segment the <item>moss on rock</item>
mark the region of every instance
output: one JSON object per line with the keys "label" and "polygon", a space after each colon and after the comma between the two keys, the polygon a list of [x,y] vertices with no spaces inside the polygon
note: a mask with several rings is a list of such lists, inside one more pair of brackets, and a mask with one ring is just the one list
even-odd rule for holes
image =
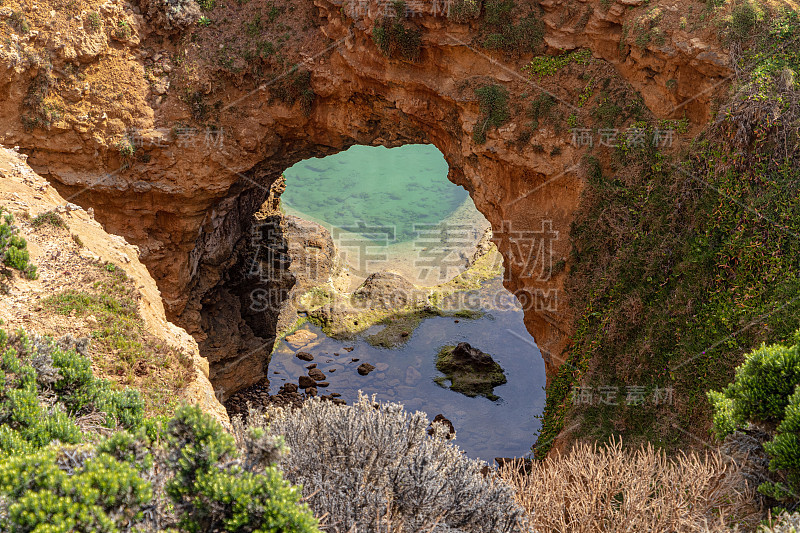
{"label": "moss on rock", "polygon": [[503,368],[489,355],[463,342],[455,346],[449,345],[442,347],[437,356],[436,368],[446,376],[433,379],[436,383],[442,386],[446,386],[446,380],[450,381],[450,389],[470,397],[483,396],[493,401],[500,398],[493,393],[494,387],[507,383]]}

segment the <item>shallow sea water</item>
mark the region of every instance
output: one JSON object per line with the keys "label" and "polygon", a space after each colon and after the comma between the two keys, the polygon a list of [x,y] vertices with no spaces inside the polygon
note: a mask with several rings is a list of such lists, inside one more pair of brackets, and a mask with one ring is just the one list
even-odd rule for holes
{"label": "shallow sea water", "polygon": [[[361,338],[344,342],[327,337],[319,328],[306,323],[303,327],[319,336],[310,345],[294,349],[283,342],[277,344],[268,369],[273,392],[286,382],[297,382],[308,364],[294,357],[297,350],[311,352],[330,385],[319,389],[321,395],[336,392],[350,404],[356,399],[359,390],[383,400],[403,403],[408,411],[422,410],[431,419],[440,412],[454,424],[457,433],[456,442],[469,456],[491,461],[496,457],[526,456],[541,424],[537,418],[544,408],[545,370],[540,353],[523,323],[523,313],[516,299],[495,279],[468,293],[460,293],[464,305],[449,302],[448,309],[484,310],[485,314],[479,319],[431,318],[424,320],[403,346],[391,349],[374,347]],[[327,226],[356,279],[382,269],[398,270],[419,285],[434,285],[463,271],[463,255],[470,255],[488,223],[475,207],[465,190],[447,181],[447,162],[433,145],[409,145],[397,148],[355,146],[331,157],[302,161],[286,171],[287,188],[281,199],[286,212]],[[494,390],[500,400],[466,396],[435,384],[434,378],[441,375],[434,366],[439,348],[464,341],[492,355],[505,371],[508,382]],[[430,233],[418,234],[419,224],[447,226],[449,232],[432,239]],[[378,368],[365,377],[358,374],[356,368],[365,361]],[[432,274],[427,258],[436,255],[444,266]],[[347,246],[366,239],[370,246]],[[377,332],[381,326],[374,326],[361,337]]]}
{"label": "shallow sea water", "polygon": [[[435,262],[436,273],[444,272],[449,279],[464,270],[468,258],[489,224],[475,207],[466,190],[447,180],[448,166],[441,153],[433,145],[407,145],[395,148],[356,146],[335,155],[302,161],[285,171],[287,187],[281,198],[286,213],[319,223],[328,228],[355,280],[362,280],[372,272],[388,269],[396,270],[419,285],[434,285],[444,280],[430,273],[431,262]],[[442,253],[431,254],[432,247]]]}
{"label": "shallow sea water", "polygon": [[[487,309],[483,317],[476,319],[456,319],[449,317],[435,317],[424,320],[402,347],[389,349],[374,347],[362,339],[341,341],[327,337],[318,327],[308,324],[301,327],[318,335],[317,339],[308,346],[294,349],[282,341],[273,353],[269,368],[272,389],[276,391],[285,382],[297,382],[309,363],[294,357],[297,350],[314,354],[314,361],[326,376],[329,387],[319,389],[320,394],[339,393],[349,404],[357,399],[358,391],[376,395],[377,399],[402,403],[410,411],[424,411],[430,419],[441,413],[452,422],[457,432],[455,443],[470,456],[491,462],[496,457],[521,457],[528,453],[541,423],[536,417],[543,411],[545,378],[544,365],[539,351],[523,324],[523,313],[515,299],[506,290],[504,294],[498,292],[499,279],[480,290],[484,297],[497,303],[496,309]],[[443,375],[435,369],[436,355],[442,346],[466,342],[492,355],[505,371],[507,383],[495,388],[494,393],[501,398],[493,402],[483,397],[469,397],[436,384],[433,378]],[[357,367],[366,361],[377,368],[366,376],[357,374]],[[375,333],[378,329],[370,329],[367,334]],[[350,353],[344,347],[354,347]]]}

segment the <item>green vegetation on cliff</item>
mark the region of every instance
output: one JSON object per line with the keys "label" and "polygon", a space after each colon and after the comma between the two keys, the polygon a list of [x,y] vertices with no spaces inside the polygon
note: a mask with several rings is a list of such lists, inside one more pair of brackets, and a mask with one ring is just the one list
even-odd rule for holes
{"label": "green vegetation on cliff", "polygon": [[29,263],[29,254],[26,240],[18,235],[18,231],[14,224],[14,220],[13,216],[0,207],[0,282],[5,277],[9,276],[11,270],[16,270],[28,277],[32,279],[36,279],[36,266]]}
{"label": "green vegetation on cliff", "polygon": [[[670,449],[707,440],[713,415],[705,391],[724,387],[747,352],[760,343],[788,339],[798,326],[800,283],[796,259],[800,256],[800,184],[798,140],[790,128],[800,117],[794,72],[800,72],[800,50],[795,44],[799,29],[797,12],[777,12],[763,24],[739,63],[744,71],[735,84],[735,95],[721,108],[717,121],[696,138],[687,153],[669,155],[659,149],[658,124],[635,123],[646,131],[643,144],[619,143],[604,171],[599,159],[586,156],[587,186],[571,232],[573,260],[567,287],[573,302],[581,302],[575,336],[566,361],[550,384],[536,456],[543,456],[566,423],[577,424],[576,434],[600,441],[621,434],[629,443],[644,439]],[[613,402],[596,393],[604,390],[619,391]]]}
{"label": "green vegetation on cliff", "polygon": [[32,532],[159,531],[179,529],[187,531],[210,531],[220,528],[228,532],[317,531],[316,522],[304,505],[299,504],[299,491],[284,481],[275,464],[282,452],[281,440],[256,429],[239,433],[239,445],[218,423],[195,407],[181,407],[171,420],[143,418],[143,402],[136,391],[121,389],[92,375],[90,360],[78,352],[83,348],[67,338],[57,341],[20,334],[9,337],[0,329],[0,530],[12,533]]}

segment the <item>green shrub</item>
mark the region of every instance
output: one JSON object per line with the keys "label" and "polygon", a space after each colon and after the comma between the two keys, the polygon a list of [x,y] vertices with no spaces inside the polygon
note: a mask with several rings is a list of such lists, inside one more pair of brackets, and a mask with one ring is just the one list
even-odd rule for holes
{"label": "green shrub", "polygon": [[487,0],[484,4],[485,8],[484,27],[488,35],[483,41],[483,46],[492,49],[501,49],[507,52],[535,52],[543,42],[544,34],[544,25],[538,13],[532,12],[520,19],[519,23],[515,24],[512,14],[514,7],[514,0]]}
{"label": "green shrub", "polygon": [[[269,90],[271,95],[289,105],[293,105],[299,101],[301,108],[306,114],[310,113],[317,95],[311,86],[311,75],[310,71],[293,67],[286,76],[269,85]],[[269,53],[271,53],[274,49],[272,44],[267,42]]]}
{"label": "green shrub", "polygon": [[575,51],[557,56],[539,56],[534,58],[526,65],[522,69],[523,72],[527,72],[531,75],[546,76],[553,75],[561,69],[573,62],[583,66],[588,63],[592,56],[591,51],[583,49]]}
{"label": "green shrub", "polygon": [[728,32],[728,37],[735,41],[741,41],[745,40],[749,37],[759,20],[764,17],[760,8],[756,3],[749,0],[741,0],[734,6],[729,19],[725,21]]}
{"label": "green shrub", "polygon": [[372,35],[373,40],[378,48],[385,57],[399,59],[409,61],[418,61],[421,51],[421,34],[419,30],[414,27],[408,27],[398,18],[384,17],[377,21],[373,28]]}
{"label": "green shrub", "polygon": [[92,11],[87,14],[90,29],[94,31],[99,30],[102,26],[101,18],[99,13],[95,11]]}
{"label": "green shrub", "polygon": [[33,227],[40,227],[46,224],[59,228],[66,228],[67,224],[59,214],[54,211],[48,211],[38,215],[32,219],[31,223]]}
{"label": "green shrub", "polygon": [[[85,351],[87,341],[75,341],[67,336],[59,342],[37,336],[29,337],[23,333],[9,337],[0,329],[0,454],[39,449],[55,440],[63,443],[76,444],[82,441],[82,436],[73,419],[81,415],[96,414],[102,425],[111,428],[135,429],[143,424],[143,403],[135,392],[115,389],[109,382],[95,378],[92,373],[90,359],[77,351]],[[45,404],[40,399],[49,394],[55,402],[51,405]]]}
{"label": "green shrub", "polygon": [[4,459],[0,464],[0,523],[3,531],[10,533],[45,532],[121,532],[125,524],[141,522],[145,505],[153,499],[151,485],[140,477],[134,465],[118,461],[106,453],[97,455],[90,447],[66,447],[49,449],[29,454]]}
{"label": "green shrub", "polygon": [[457,0],[449,2],[447,15],[448,19],[458,22],[465,22],[471,19],[476,18],[480,15],[481,7],[481,0]]}
{"label": "green shrub", "polygon": [[539,122],[548,122],[552,117],[553,112],[557,105],[557,101],[551,94],[542,93],[531,101],[527,114],[532,119],[532,123],[531,127],[535,129],[539,127]]}
{"label": "green shrub", "polygon": [[0,207],[0,276],[4,277],[8,277],[8,272],[4,272],[5,268],[17,270],[30,279],[35,279],[37,276],[36,267],[29,262],[29,254],[26,240],[18,235],[18,230],[14,224],[13,216]]}
{"label": "green shrub", "polygon": [[176,475],[166,486],[166,492],[173,499],[181,527],[194,532],[212,531],[216,527],[232,533],[241,532],[265,532],[277,531],[316,532],[316,522],[304,505],[299,505],[300,492],[285,481],[273,463],[278,457],[278,441],[265,436],[262,431],[251,431],[244,440],[247,453],[244,461],[234,461],[238,454],[235,441],[220,425],[195,407],[185,407],[178,411],[167,427],[170,452],[167,465]]}
{"label": "green shrub", "polygon": [[26,34],[30,32],[30,25],[27,20],[27,19],[22,11],[12,11],[9,17],[10,26],[20,33],[22,34]]}
{"label": "green shrub", "polygon": [[737,369],[734,381],[721,392],[710,391],[708,395],[714,409],[714,429],[719,439],[751,422],[774,429],[775,435],[771,442],[766,443],[764,447],[770,457],[770,469],[785,475],[785,482],[766,482],[759,487],[760,491],[778,500],[798,501],[800,492],[800,329],[795,335],[795,344],[791,346],[778,345],[762,346],[747,355],[744,363]]}
{"label": "green shrub", "polygon": [[777,344],[769,346],[764,345],[748,354],[743,364],[737,368],[734,381],[721,392],[710,392],[709,397],[715,409],[715,432],[720,438],[749,421],[774,425],[783,420],[790,397],[795,391],[796,385],[800,384],[800,355],[797,344],[789,347]]}
{"label": "green shrub", "polygon": [[510,116],[508,105],[509,96],[508,92],[504,87],[494,84],[479,87],[475,89],[475,93],[479,100],[481,116],[474,126],[473,133],[473,140],[477,143],[481,143],[485,142],[486,136],[486,130],[491,127],[499,127],[506,123]]}

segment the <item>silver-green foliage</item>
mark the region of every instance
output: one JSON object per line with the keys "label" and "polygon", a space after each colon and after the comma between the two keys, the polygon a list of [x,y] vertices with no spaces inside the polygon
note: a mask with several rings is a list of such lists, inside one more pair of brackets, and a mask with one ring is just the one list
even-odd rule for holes
{"label": "silver-green foliage", "polygon": [[392,531],[454,531],[495,533],[520,530],[522,526],[522,511],[515,503],[512,489],[491,474],[484,476],[482,470],[486,463],[468,458],[447,437],[447,429],[436,423],[434,436],[427,433],[429,422],[424,412],[409,413],[398,403],[377,403],[362,394],[354,405],[346,406],[315,400],[306,402],[302,408],[294,410],[272,410],[263,415],[251,413],[249,423],[276,435],[282,435],[290,450],[279,463],[291,483],[301,484],[308,503],[318,516],[326,513],[330,531]]}

